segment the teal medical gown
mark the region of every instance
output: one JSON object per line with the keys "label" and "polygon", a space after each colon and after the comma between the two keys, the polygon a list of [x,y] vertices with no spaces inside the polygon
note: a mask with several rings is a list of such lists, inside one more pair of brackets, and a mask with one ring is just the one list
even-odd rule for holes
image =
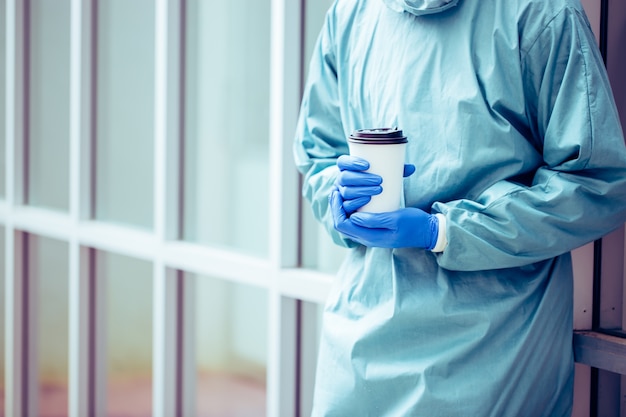
{"label": "teal medical gown", "polygon": [[[623,134],[603,64],[585,14],[577,0],[339,0],[330,8],[312,58],[298,122],[294,151],[297,166],[304,175],[303,195],[310,201],[314,213],[337,244],[352,247],[331,288],[325,309],[314,398],[314,416],[472,416],[566,416],[571,413],[573,378],[572,328],[572,265],[569,251],[611,231],[626,220],[626,157]],[[335,230],[327,199],[337,174],[336,157],[349,153],[345,137],[358,128],[399,126],[409,138],[406,161],[418,167],[416,173],[404,180],[405,205],[445,215],[448,244],[442,253],[409,248],[397,249],[367,248],[354,243]]]}

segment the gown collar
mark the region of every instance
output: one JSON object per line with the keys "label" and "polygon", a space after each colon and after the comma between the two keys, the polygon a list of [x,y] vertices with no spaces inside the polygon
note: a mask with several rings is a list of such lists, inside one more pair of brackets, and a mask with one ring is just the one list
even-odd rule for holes
{"label": "gown collar", "polygon": [[383,0],[386,5],[392,9],[399,12],[404,11],[411,13],[417,16],[441,12],[457,5],[459,0]]}

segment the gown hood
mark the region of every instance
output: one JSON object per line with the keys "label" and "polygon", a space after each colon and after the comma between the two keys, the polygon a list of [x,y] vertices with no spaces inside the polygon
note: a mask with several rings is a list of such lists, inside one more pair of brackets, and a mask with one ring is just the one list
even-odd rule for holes
{"label": "gown hood", "polygon": [[459,0],[383,0],[387,6],[396,11],[405,11],[418,16],[437,13],[448,9],[456,5]]}

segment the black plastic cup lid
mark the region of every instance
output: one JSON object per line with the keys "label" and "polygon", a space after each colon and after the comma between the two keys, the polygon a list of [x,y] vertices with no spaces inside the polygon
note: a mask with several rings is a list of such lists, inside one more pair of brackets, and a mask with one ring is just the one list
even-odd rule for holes
{"label": "black plastic cup lid", "polygon": [[384,128],[362,129],[356,130],[349,136],[348,140],[355,143],[372,144],[399,144],[408,142],[407,138],[403,135],[403,131],[395,127],[392,128]]}

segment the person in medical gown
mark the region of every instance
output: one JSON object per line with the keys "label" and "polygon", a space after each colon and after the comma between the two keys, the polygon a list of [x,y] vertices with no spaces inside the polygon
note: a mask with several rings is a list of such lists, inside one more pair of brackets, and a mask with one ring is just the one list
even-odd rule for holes
{"label": "person in medical gown", "polygon": [[[601,56],[579,0],[338,0],[330,7],[311,60],[294,145],[295,161],[304,178],[303,192],[315,215],[337,244],[351,248],[332,285],[325,309],[314,396],[313,417],[436,416],[569,416],[573,394],[572,305],[573,294],[571,250],[603,236],[626,222],[626,156],[623,133]],[[383,188],[379,177],[366,172],[367,162],[348,155],[347,138],[354,130],[398,126],[408,138],[402,208],[395,212],[374,214],[355,211]]]}

